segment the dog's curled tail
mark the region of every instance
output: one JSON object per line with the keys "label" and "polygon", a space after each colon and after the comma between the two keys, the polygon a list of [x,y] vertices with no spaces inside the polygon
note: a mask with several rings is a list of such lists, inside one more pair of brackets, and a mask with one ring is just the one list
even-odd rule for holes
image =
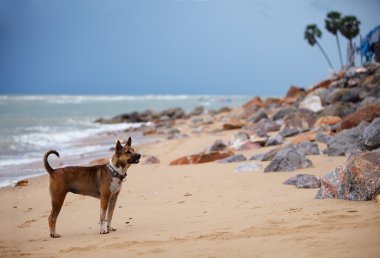
{"label": "dog's curled tail", "polygon": [[49,151],[45,153],[44,158],[43,160],[46,171],[47,171],[51,176],[54,171],[54,169],[52,168],[48,162],[48,157],[50,154],[54,154],[58,157],[59,157],[59,153],[57,151],[53,150],[49,150]]}

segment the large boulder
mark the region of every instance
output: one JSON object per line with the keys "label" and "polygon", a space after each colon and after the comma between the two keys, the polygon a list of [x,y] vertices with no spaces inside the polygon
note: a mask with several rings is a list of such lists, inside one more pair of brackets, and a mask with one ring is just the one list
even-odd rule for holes
{"label": "large boulder", "polygon": [[317,199],[332,198],[336,198],[355,201],[364,201],[371,200],[375,197],[375,193],[380,189],[380,153],[376,152],[365,152],[350,156],[343,166],[336,168],[335,171],[326,174],[321,180],[321,187],[316,196]]}
{"label": "large boulder", "polygon": [[315,119],[314,115],[305,110],[302,112],[300,111],[291,113],[286,115],[284,118],[283,124],[281,126],[281,130],[283,130],[287,128],[292,129],[301,130],[299,131],[310,129],[310,127],[314,124],[315,120]]}
{"label": "large boulder", "polygon": [[294,107],[290,107],[286,108],[282,108],[278,110],[278,111],[273,114],[272,119],[273,121],[282,119],[287,115],[295,112],[298,110]]}
{"label": "large boulder", "polygon": [[295,86],[292,85],[289,89],[286,95],[286,97],[291,98],[296,98],[298,99],[304,97],[306,94],[306,92],[304,88],[299,88]]}
{"label": "large boulder", "polygon": [[343,130],[338,133],[334,136],[329,137],[327,144],[327,149],[323,150],[323,153],[332,156],[336,156],[349,154],[352,151],[361,147],[362,143],[362,137],[364,130],[369,124],[366,122],[362,122],[359,126],[349,129]]}
{"label": "large boulder", "polygon": [[257,123],[258,122],[262,119],[264,119],[268,118],[268,116],[265,110],[266,109],[261,108],[260,109],[252,114],[247,120],[249,122]]}
{"label": "large boulder", "polygon": [[269,132],[277,131],[280,129],[280,125],[274,122],[270,119],[261,119],[261,120],[250,128],[250,129],[258,135],[260,136],[265,134]]}
{"label": "large boulder", "polygon": [[268,172],[289,171],[293,171],[299,168],[305,168],[310,167],[312,166],[312,162],[303,155],[298,152],[295,148],[291,147],[286,147],[278,152],[273,158],[269,165],[264,169],[264,172]]}
{"label": "large boulder", "polygon": [[330,105],[324,107],[324,109],[321,114],[323,116],[335,116],[344,117],[356,111],[356,105],[352,103],[348,102],[337,102]]}
{"label": "large boulder", "polygon": [[293,185],[297,187],[298,188],[320,188],[321,184],[320,179],[318,176],[306,174],[299,174],[294,177],[292,177],[285,181],[283,184],[288,185]]}
{"label": "large boulder", "polygon": [[308,141],[305,141],[299,144],[295,145],[295,147],[300,154],[305,155],[319,155],[320,153],[320,151],[317,143],[312,142]]}
{"label": "large boulder", "polygon": [[260,97],[254,97],[242,106],[246,110],[250,110],[255,109],[262,106],[263,104],[263,103]]}
{"label": "large boulder", "polygon": [[217,152],[218,151],[214,152],[210,152],[208,153],[202,152],[202,153],[185,156],[179,158],[170,162],[170,165],[180,165],[197,164],[211,162],[217,160],[223,159],[225,158],[233,155],[233,152],[229,151]]}
{"label": "large boulder", "polygon": [[371,149],[379,148],[380,146],[380,118],[375,118],[369,126],[364,129],[363,136],[363,141],[366,146]]}
{"label": "large boulder", "polygon": [[363,121],[370,122],[374,119],[378,117],[380,117],[380,106],[376,105],[369,105],[365,107],[360,109],[354,113],[351,114],[345,117],[342,121],[340,127],[340,129],[347,129],[355,127],[361,123]]}

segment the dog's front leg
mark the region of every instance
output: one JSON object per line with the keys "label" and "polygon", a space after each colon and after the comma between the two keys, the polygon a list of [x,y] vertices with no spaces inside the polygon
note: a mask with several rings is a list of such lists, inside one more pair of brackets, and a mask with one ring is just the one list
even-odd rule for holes
{"label": "dog's front leg", "polygon": [[109,195],[107,196],[101,196],[100,201],[100,207],[101,205],[100,214],[100,234],[106,234],[110,232],[108,231],[105,219],[106,219],[106,215],[107,209],[109,205],[109,199],[110,201]]}
{"label": "dog's front leg", "polygon": [[111,196],[109,203],[108,211],[107,216],[107,227],[108,231],[116,231],[116,228],[111,227],[111,223],[113,215],[114,208],[115,208],[119,192],[118,192]]}

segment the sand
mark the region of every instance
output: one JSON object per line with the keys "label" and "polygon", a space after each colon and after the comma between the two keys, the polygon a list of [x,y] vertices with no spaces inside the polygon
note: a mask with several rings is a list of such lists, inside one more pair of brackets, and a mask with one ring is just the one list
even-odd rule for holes
{"label": "sand", "polygon": [[[321,200],[314,199],[318,189],[301,189],[281,184],[287,179],[299,173],[308,173],[322,176],[345,162],[346,157],[331,157],[323,155],[309,156],[315,167],[290,172],[262,173],[268,162],[258,162],[264,166],[258,171],[236,173],[235,169],[240,163],[220,164],[215,162],[197,165],[169,166],[169,162],[183,155],[196,153],[211,145],[215,139],[229,140],[237,130],[210,134],[205,133],[185,138],[165,141],[137,146],[137,150],[145,155],[156,155],[162,162],[157,165],[136,165],[130,168],[127,179],[123,186],[114,214],[113,225],[119,230],[105,235],[99,235],[99,202],[96,198],[68,194],[57,222],[57,232],[63,235],[60,239],[50,239],[47,220],[50,210],[50,198],[48,190],[48,175],[28,180],[30,185],[23,187],[9,187],[0,189],[0,228],[0,257],[7,257],[146,257],[380,257],[380,204],[372,202],[353,202],[333,199]],[[271,148],[263,148],[258,150],[241,152],[248,158],[253,154],[265,152]],[[62,151],[61,156],[67,155]]]}

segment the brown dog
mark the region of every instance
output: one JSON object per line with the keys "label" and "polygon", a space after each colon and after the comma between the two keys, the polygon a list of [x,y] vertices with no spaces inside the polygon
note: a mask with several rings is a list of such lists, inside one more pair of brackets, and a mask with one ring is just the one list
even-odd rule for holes
{"label": "brown dog", "polygon": [[[132,141],[130,137],[124,147],[117,141],[115,152],[107,165],[99,165],[88,167],[73,166],[54,169],[50,166],[47,160],[49,155],[53,153],[59,158],[59,154],[56,150],[51,150],[46,153],[43,160],[45,168],[50,175],[50,192],[52,204],[52,210],[48,219],[51,237],[56,238],[61,237],[56,232],[56,221],[64,201],[65,197],[68,192],[96,197],[100,199],[100,234],[106,234],[110,231],[115,231],[116,229],[111,227],[111,222],[118,195],[121,189],[121,184],[127,175],[127,170],[131,164],[138,164],[141,155],[135,152],[131,145]],[[107,213],[107,221],[106,218],[106,211]]]}

